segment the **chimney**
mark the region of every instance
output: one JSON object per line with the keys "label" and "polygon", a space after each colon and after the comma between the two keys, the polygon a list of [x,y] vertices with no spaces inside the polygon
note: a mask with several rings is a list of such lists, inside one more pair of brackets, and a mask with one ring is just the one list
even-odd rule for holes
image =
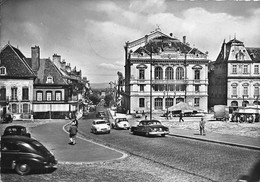
{"label": "chimney", "polygon": [[148,42],[148,35],[145,35],[145,44],[149,43]]}
{"label": "chimney", "polygon": [[170,33],[171,38],[173,35],[173,33]]}
{"label": "chimney", "polygon": [[31,47],[31,53],[32,65],[32,69],[33,71],[37,71],[39,70],[40,62],[40,50],[39,46],[34,46],[36,47]]}
{"label": "chimney", "polygon": [[224,38],[223,47],[223,59],[227,58],[226,57],[226,45],[225,40]]}
{"label": "chimney", "polygon": [[60,65],[61,61],[61,56],[56,54],[54,54],[53,57],[53,61],[55,65],[59,68],[61,67],[61,63]]}
{"label": "chimney", "polygon": [[183,44],[186,44],[186,36],[183,36]]}

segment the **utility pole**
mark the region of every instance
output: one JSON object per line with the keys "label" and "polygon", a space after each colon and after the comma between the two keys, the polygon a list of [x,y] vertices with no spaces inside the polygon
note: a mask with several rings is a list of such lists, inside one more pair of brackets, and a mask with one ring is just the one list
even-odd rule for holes
{"label": "utility pole", "polygon": [[150,120],[152,120],[152,51],[151,49],[150,56]]}

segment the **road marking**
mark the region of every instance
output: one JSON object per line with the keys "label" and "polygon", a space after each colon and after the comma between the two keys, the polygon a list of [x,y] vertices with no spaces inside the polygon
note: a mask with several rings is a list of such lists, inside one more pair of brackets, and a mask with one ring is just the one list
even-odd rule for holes
{"label": "road marking", "polygon": [[[115,151],[122,154],[123,156],[118,158],[106,160],[99,161],[85,162],[70,162],[62,161],[58,163],[67,164],[89,164],[98,163],[109,162],[117,160],[121,160],[127,157],[129,155],[124,152],[110,147],[109,147],[99,143],[97,143],[93,141],[87,139],[81,136],[78,136],[77,134],[77,138],[80,138],[82,140],[95,144],[108,149]],[[64,128],[72,122],[70,122],[66,124],[63,127],[63,131],[67,133],[68,134],[70,133]]]}

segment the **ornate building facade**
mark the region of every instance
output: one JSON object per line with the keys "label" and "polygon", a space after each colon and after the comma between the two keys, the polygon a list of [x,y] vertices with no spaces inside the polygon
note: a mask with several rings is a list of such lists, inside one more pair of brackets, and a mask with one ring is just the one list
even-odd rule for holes
{"label": "ornate building facade", "polygon": [[212,69],[209,73],[209,80],[210,78],[209,87],[209,107],[213,107],[214,105],[221,104],[226,105],[234,109],[238,107],[244,107],[248,105],[260,105],[259,99],[260,87],[260,48],[253,48],[245,47],[243,43],[235,38],[227,43],[223,42],[220,52],[215,62],[211,63],[213,64]]}
{"label": "ornate building facade", "polygon": [[125,49],[125,89],[122,100],[121,102],[130,113],[139,112],[149,112],[152,108],[152,112],[162,111],[166,111],[168,107],[172,106],[180,102],[185,102],[202,110],[207,111],[208,99],[208,62],[207,55],[196,48],[191,48],[186,41],[185,35],[182,42],[174,37],[166,35],[159,30],[156,30],[148,35],[131,42],[126,42]]}

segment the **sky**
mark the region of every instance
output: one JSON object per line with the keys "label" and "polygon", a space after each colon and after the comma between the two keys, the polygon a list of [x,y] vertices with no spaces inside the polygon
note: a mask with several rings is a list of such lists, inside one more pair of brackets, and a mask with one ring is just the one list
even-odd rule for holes
{"label": "sky", "polygon": [[1,6],[0,48],[2,49],[9,41],[11,45],[19,48],[26,57],[31,57],[31,47],[39,46],[41,58],[52,58],[53,54],[57,54],[74,68],[76,66],[77,70],[81,70],[83,75],[86,76],[90,83],[106,83],[117,80],[117,71],[124,73],[124,65],[125,61],[124,46],[127,41],[134,41],[153,31],[158,27],[168,36],[171,32],[179,41],[185,35],[191,47],[195,47],[204,52],[208,51],[208,57],[211,61],[215,61],[224,40],[228,41],[235,38],[243,42],[246,47],[260,47],[260,1],[198,1],[151,0],[0,0]]}

